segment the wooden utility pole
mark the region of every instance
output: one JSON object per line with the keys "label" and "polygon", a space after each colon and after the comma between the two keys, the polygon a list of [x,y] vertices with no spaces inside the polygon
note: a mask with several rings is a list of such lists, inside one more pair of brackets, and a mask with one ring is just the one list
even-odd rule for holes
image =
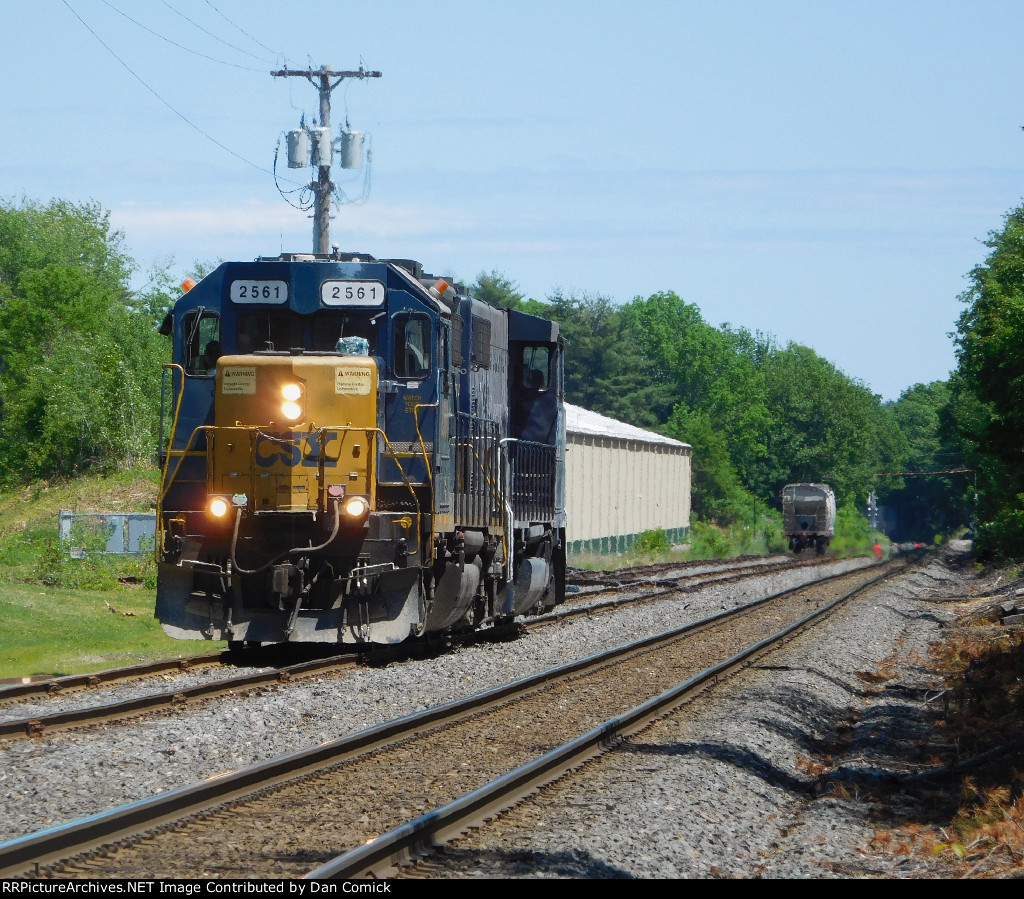
{"label": "wooden utility pole", "polygon": [[[294,70],[284,69],[270,73],[275,77],[304,77],[317,87],[319,94],[319,127],[326,129],[330,135],[330,93],[347,78],[380,78],[382,73],[378,71],[367,71],[362,66],[356,71],[333,71],[323,65],[320,69]],[[331,155],[329,151],[326,161],[322,155],[319,160],[317,178],[309,184],[314,194],[313,252],[326,255],[330,252],[330,200],[334,185],[331,179]]]}

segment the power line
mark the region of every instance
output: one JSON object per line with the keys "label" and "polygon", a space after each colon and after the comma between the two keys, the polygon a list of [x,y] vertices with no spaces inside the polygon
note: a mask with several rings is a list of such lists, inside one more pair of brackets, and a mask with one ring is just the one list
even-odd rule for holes
{"label": "power line", "polygon": [[113,57],[144,87],[158,100],[183,121],[192,128],[207,139],[240,161],[266,174],[274,174],[261,166],[245,158],[220,142],[204,131],[175,108],[158,93],[124,62],[112,48],[106,44],[92,28],[77,13],[67,0],[61,0],[64,4],[80,22]]}
{"label": "power line", "polygon": [[277,51],[272,48],[268,47],[252,36],[230,19],[217,7],[209,0],[204,1],[227,22],[235,28],[246,37],[251,40],[262,48],[284,59],[285,55]]}
{"label": "power line", "polygon": [[106,0],[101,1],[112,10],[121,15],[140,28],[158,38],[186,52],[215,63],[248,71],[263,71],[261,69],[221,60],[191,49],[168,38],[138,21]]}
{"label": "power line", "polygon": [[226,46],[260,62],[268,62],[248,51],[236,46],[214,34],[173,6],[166,0],[162,0],[163,4],[174,13],[184,19],[206,35]]}
{"label": "power line", "polygon": [[912,476],[940,474],[959,473],[965,473],[974,472],[975,469],[964,468],[962,469],[944,470],[913,472],[882,472],[874,473],[874,477],[889,476]]}

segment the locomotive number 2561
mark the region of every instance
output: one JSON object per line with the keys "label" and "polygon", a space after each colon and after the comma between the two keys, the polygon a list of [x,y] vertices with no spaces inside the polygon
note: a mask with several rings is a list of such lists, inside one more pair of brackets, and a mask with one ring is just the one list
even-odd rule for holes
{"label": "locomotive number 2561", "polygon": [[383,303],[385,296],[385,287],[382,282],[367,280],[328,280],[321,283],[321,300],[324,305],[365,306],[377,306]]}
{"label": "locomotive number 2561", "polygon": [[275,280],[235,280],[230,283],[230,297],[233,302],[239,303],[263,303],[274,304],[288,302],[288,286],[285,281]]}

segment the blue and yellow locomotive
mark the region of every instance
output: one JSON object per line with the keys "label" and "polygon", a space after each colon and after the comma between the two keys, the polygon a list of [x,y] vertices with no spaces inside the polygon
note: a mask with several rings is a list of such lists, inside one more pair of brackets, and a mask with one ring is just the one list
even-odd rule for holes
{"label": "blue and yellow locomotive", "polygon": [[328,256],[292,255],[223,264],[180,297],[164,324],[175,349],[164,379],[167,428],[157,524],[157,617],[169,635],[183,639],[228,640],[233,647],[285,641],[391,645],[411,638],[465,630],[556,606],[565,594],[563,347],[557,324],[522,312],[495,308],[462,293],[447,281],[424,274],[418,263],[336,252]]}

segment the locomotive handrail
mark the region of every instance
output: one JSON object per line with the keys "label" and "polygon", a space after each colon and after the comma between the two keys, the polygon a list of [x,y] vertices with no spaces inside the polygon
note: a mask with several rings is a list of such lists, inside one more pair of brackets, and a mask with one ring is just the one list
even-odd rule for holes
{"label": "locomotive handrail", "polygon": [[175,451],[169,449],[166,463],[169,463],[172,453],[180,458],[174,472],[169,481],[166,472],[162,477],[161,490],[158,495],[157,510],[157,538],[155,542],[155,559],[158,564],[161,560],[160,555],[164,548],[164,535],[167,529],[163,525],[163,501],[167,494],[182,465],[197,434],[201,431],[210,430],[215,426],[201,425],[194,429],[183,449]]}
{"label": "locomotive handrail", "polygon": [[482,424],[494,428],[494,433],[490,435],[484,434],[484,438],[490,437],[496,444],[500,444],[500,440],[496,440],[498,432],[498,423],[490,419],[485,419],[462,413],[456,413],[457,428],[454,442],[458,449],[469,449],[482,474],[483,479],[491,490],[493,499],[501,505],[500,488],[490,476],[491,468],[485,464],[477,451],[477,446],[472,438],[477,435],[467,434],[463,440],[457,423],[461,420],[470,423]]}
{"label": "locomotive handrail", "polygon": [[[419,411],[424,408],[432,408],[439,409],[439,403],[431,403],[429,404],[415,404],[413,411],[414,423],[421,450],[429,484],[431,497],[434,498],[434,488],[432,474],[432,465],[429,459],[420,428],[419,419]],[[431,538],[428,542],[429,552],[429,563],[433,565],[435,558],[433,532],[434,526],[432,517],[431,532]],[[395,462],[401,467],[396,457]]]}
{"label": "locomotive handrail", "polygon": [[[522,518],[530,520],[538,520],[554,513],[556,501],[553,492],[547,491],[544,496],[538,497],[536,491],[521,481],[517,486],[516,477],[524,479],[530,476],[544,478],[553,478],[555,474],[556,458],[556,445],[514,438],[508,438],[502,443],[515,444],[515,454],[507,460],[514,480],[508,485],[509,499],[516,513]],[[538,507],[541,503],[545,504],[545,508]]]}
{"label": "locomotive handrail", "polygon": [[[512,466],[509,458],[508,445],[519,440],[517,438],[505,438],[499,442],[499,450],[506,457],[502,472],[506,480],[505,499],[503,506],[506,516],[505,535],[511,535],[514,528],[514,511],[512,507],[511,489],[512,475]],[[513,563],[513,553],[508,551],[506,546],[505,560],[506,564],[506,581],[511,584],[514,580]]]}
{"label": "locomotive handrail", "polygon": [[[501,499],[500,488],[489,476],[486,468],[476,451],[476,446],[471,442],[465,443],[470,449],[481,470],[484,474],[484,479],[493,494],[493,499],[499,504],[504,505]],[[507,517],[505,523],[502,529],[502,548],[506,560],[510,560],[510,555],[508,545],[508,534],[510,533],[511,519]],[[499,454],[501,450],[501,441],[499,441]]]}
{"label": "locomotive handrail", "polygon": [[[163,363],[163,369],[177,369],[181,374],[181,386],[178,393],[169,436],[170,442],[161,474],[161,489],[158,494],[157,507],[157,531],[154,543],[154,552],[155,560],[159,562],[163,544],[163,536],[165,529],[162,524],[162,505],[167,492],[167,476],[171,455],[175,453],[173,449],[173,439],[176,432],[184,393],[185,380],[184,369],[179,363]],[[191,437],[189,443],[181,454],[181,458],[178,463],[178,469],[191,442]]]}
{"label": "locomotive handrail", "polygon": [[[369,435],[378,435],[382,438],[400,473],[404,484],[409,489],[416,507],[416,548],[409,553],[422,557],[421,550],[422,546],[421,529],[422,512],[418,497],[387,436],[380,427],[371,428],[348,425],[318,426],[311,422],[311,430],[318,432],[331,431],[359,431]],[[161,492],[158,497],[157,514],[157,524],[158,536],[155,552],[157,562],[161,561],[160,554],[163,544],[163,535],[166,530],[162,522],[162,502],[170,487],[165,470]],[[201,425],[194,429],[183,449],[173,452],[180,457],[171,480],[176,477],[183,461],[194,441],[197,434],[202,431],[216,431],[217,425]],[[290,442],[272,435],[264,434],[259,426],[243,426],[242,429],[260,434],[269,439],[281,442]]]}
{"label": "locomotive handrail", "polygon": [[422,514],[419,499],[400,462],[397,453],[392,447],[386,435],[382,429],[378,428],[372,429],[364,429],[368,435],[371,431],[380,435],[383,439],[389,453],[390,454],[402,477],[403,482],[407,487],[412,495],[416,508],[416,537],[417,541],[415,555],[421,555],[421,544],[422,540],[420,527]]}
{"label": "locomotive handrail", "polygon": [[414,423],[417,435],[425,465],[429,485],[433,491],[433,483],[431,467],[428,460],[428,455],[420,428],[419,419],[419,413],[421,409],[439,408],[439,403],[431,403],[427,404],[416,404],[413,409]]}
{"label": "locomotive handrail", "polygon": [[[503,505],[507,519],[506,533],[511,534],[514,530],[516,519],[516,510],[514,506],[517,496],[515,488],[515,482],[517,470],[518,451],[514,457],[509,448],[515,443],[517,451],[519,447],[534,448],[555,453],[556,447],[551,444],[523,440],[519,438],[505,438],[499,442],[500,448],[505,458],[505,463],[503,467],[503,475],[506,479],[505,490],[505,501]],[[508,578],[512,576],[511,568],[512,560],[508,553],[506,556],[509,567]],[[525,509],[526,519],[531,519],[529,511],[539,511],[535,509]],[[554,475],[553,469],[547,474]]]}

